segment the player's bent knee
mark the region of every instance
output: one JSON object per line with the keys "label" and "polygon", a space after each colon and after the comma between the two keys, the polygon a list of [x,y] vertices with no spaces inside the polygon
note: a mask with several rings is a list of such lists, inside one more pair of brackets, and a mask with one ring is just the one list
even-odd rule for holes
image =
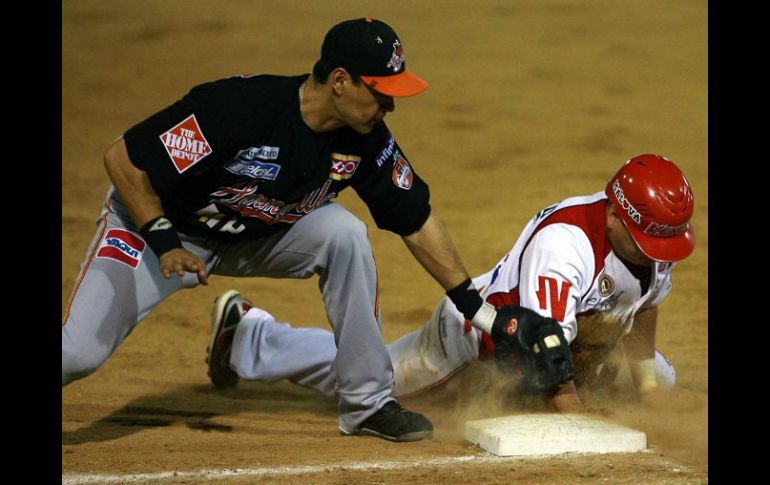
{"label": "player's bent knee", "polygon": [[75,348],[65,345],[63,341],[62,350],[62,386],[66,385],[73,381],[80,379],[89,375],[98,369],[104,362],[108,356]]}
{"label": "player's bent knee", "polygon": [[339,242],[354,245],[358,248],[363,245],[367,247],[369,246],[368,232],[366,224],[354,217],[347,219],[338,236]]}
{"label": "player's bent knee", "polygon": [[335,222],[335,224],[326,235],[326,244],[330,251],[337,253],[348,253],[352,254],[363,249],[368,253],[370,249],[367,226],[353,215],[348,213],[350,217],[339,218]]}
{"label": "player's bent knee", "polygon": [[102,364],[92,359],[81,359],[76,356],[65,356],[63,353],[62,358],[62,386],[87,376],[94,372]]}

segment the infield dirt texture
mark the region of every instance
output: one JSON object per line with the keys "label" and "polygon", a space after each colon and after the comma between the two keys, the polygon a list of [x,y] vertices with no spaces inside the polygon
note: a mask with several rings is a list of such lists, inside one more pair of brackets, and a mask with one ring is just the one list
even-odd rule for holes
{"label": "infield dirt texture", "polygon": [[[243,73],[297,74],[310,71],[328,27],[341,20],[364,16],[378,17],[393,25],[404,43],[408,67],[431,84],[423,95],[399,100],[387,122],[417,172],[431,185],[432,205],[447,225],[471,275],[485,273],[508,250],[529,218],[540,209],[567,196],[590,194],[602,189],[609,176],[630,156],[650,152],[665,154],[687,174],[696,196],[696,251],[674,271],[674,290],[659,310],[658,345],[677,367],[678,385],[668,398],[649,407],[635,403],[623,387],[598,403],[616,413],[616,421],[647,433],[650,452],[607,456],[562,456],[554,459],[490,460],[461,437],[465,420],[532,411],[533,403],[503,400],[489,370],[479,364],[463,372],[448,387],[404,401],[406,406],[430,416],[436,428],[434,441],[396,444],[373,438],[339,436],[335,402],[287,383],[268,385],[241,382],[239,389],[220,393],[210,386],[204,362],[211,304],[216,295],[233,286],[284,322],[328,328],[315,279],[301,281],[212,277],[209,286],[177,293],[152,312],[98,372],[62,390],[62,470],[64,483],[85,483],[89,478],[124,482],[144,473],[148,483],[251,483],[699,483],[708,481],[708,232],[707,1],[627,1],[388,1],[140,1],[112,2],[80,0],[62,3],[62,312],[67,303],[109,184],[101,159],[109,144],[129,127],[181,97],[195,84]],[[368,224],[379,271],[384,338],[388,342],[422,324],[444,291],[420,267],[397,236],[377,230],[365,206],[350,189],[337,199]],[[224,470],[244,470],[224,479]]]}

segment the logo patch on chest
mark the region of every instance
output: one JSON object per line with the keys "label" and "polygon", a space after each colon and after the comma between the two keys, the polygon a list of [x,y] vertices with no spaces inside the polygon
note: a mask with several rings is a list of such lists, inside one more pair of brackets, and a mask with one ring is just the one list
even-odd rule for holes
{"label": "logo patch on chest", "polygon": [[110,229],[101,242],[96,254],[97,258],[113,259],[128,265],[133,268],[136,268],[141,260],[146,244],[141,238],[128,231],[120,229]]}
{"label": "logo patch on chest", "polygon": [[239,151],[235,158],[225,166],[226,170],[237,175],[242,175],[253,179],[276,180],[281,169],[281,165],[274,163],[263,162],[256,159],[273,160],[277,159],[280,149],[279,147],[263,146],[259,147],[253,147]]}
{"label": "logo patch on chest", "polygon": [[225,168],[232,173],[249,177],[255,179],[276,180],[281,168],[278,164],[255,161],[247,162],[237,160],[227,165]]}
{"label": "logo patch on chest", "polygon": [[177,171],[182,173],[213,152],[200,127],[194,114],[192,114],[180,123],[161,135],[160,138]]}
{"label": "logo patch on chest", "polygon": [[362,158],[352,155],[346,155],[335,153],[331,153],[332,165],[330,177],[335,180],[343,180],[350,179],[353,175]]}

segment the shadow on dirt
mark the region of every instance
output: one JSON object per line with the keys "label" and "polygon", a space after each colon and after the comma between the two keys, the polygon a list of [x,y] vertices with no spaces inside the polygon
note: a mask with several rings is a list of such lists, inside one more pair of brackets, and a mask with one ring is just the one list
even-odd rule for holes
{"label": "shadow on dirt", "polygon": [[243,383],[239,388],[221,390],[206,386],[193,386],[180,389],[164,394],[143,396],[133,400],[114,412],[74,431],[62,431],[62,445],[76,445],[85,443],[110,441],[128,436],[146,429],[181,425],[193,429],[207,432],[228,433],[235,429],[232,425],[215,422],[217,418],[237,415],[241,413],[266,412],[279,418],[282,414],[296,417],[297,413],[307,413],[321,417],[333,417],[337,415],[336,402],[307,390],[284,384],[273,386],[255,383]]}

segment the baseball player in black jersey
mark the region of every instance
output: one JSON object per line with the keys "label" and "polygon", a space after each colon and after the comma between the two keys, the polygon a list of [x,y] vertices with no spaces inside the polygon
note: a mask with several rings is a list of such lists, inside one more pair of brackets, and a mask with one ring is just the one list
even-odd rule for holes
{"label": "baseball player in black jersey", "polygon": [[[208,275],[308,278],[316,274],[338,351],[334,365],[339,401],[339,428],[344,435],[369,434],[395,441],[409,441],[432,437],[432,425],[424,416],[404,409],[390,396],[394,385],[393,368],[381,334],[376,270],[365,224],[332,200],[349,185],[364,199],[378,227],[400,235],[416,258],[442,286],[461,312],[477,327],[501,338],[512,338],[502,330],[514,316],[527,317],[522,308],[497,309],[482,301],[439,218],[430,208],[428,186],[415,171],[382,119],[395,108],[394,97],[417,95],[428,85],[406,68],[403,45],[392,28],[378,20],[363,18],[339,23],[328,32],[312,74],[293,76],[258,75],[233,77],[196,86],[180,100],[127,130],[107,151],[103,160],[111,181],[97,233],[89,249],[62,324],[62,386],[93,373],[152,309],[175,291],[207,283]],[[208,358],[210,380],[218,387],[232,387],[239,380],[229,361],[233,339],[238,337],[234,323],[249,304],[235,292],[217,300],[212,317],[213,333]]]}

